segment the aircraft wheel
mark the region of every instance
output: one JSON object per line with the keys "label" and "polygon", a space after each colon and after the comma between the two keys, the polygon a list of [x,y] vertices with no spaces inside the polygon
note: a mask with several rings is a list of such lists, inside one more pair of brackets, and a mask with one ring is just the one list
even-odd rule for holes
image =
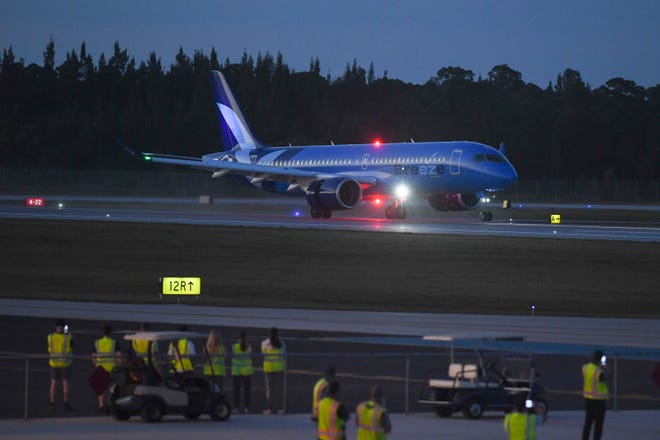
{"label": "aircraft wheel", "polygon": [[492,212],[488,211],[486,212],[487,216],[486,221],[488,222],[492,221],[493,217],[493,216]]}
{"label": "aircraft wheel", "polygon": [[398,218],[401,219],[405,219],[407,215],[407,211],[406,208],[402,206],[399,210],[399,214]]}
{"label": "aircraft wheel", "polygon": [[387,219],[392,219],[396,218],[395,215],[395,208],[391,205],[387,207],[385,211],[385,215]]}
{"label": "aircraft wheel", "polygon": [[482,211],[479,213],[479,217],[482,222],[488,221],[487,220],[487,216],[488,212],[486,211]]}
{"label": "aircraft wheel", "polygon": [[317,219],[321,217],[321,212],[319,209],[313,208],[312,208],[310,212],[312,218]]}

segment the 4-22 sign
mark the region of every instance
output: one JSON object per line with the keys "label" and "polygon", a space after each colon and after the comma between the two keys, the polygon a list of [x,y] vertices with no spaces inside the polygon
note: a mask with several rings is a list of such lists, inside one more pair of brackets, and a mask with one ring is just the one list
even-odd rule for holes
{"label": "4-22 sign", "polygon": [[162,295],[200,295],[201,291],[201,277],[162,277]]}

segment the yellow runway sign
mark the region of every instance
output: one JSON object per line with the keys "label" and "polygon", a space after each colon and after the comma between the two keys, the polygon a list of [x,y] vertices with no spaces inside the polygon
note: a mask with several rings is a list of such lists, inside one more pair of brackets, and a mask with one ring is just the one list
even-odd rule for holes
{"label": "yellow runway sign", "polygon": [[201,291],[201,277],[162,277],[162,295],[200,295]]}

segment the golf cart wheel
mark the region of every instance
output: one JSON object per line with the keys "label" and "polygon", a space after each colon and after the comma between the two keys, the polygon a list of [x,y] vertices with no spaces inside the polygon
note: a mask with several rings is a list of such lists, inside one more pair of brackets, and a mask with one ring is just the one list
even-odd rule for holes
{"label": "golf cart wheel", "polygon": [[189,420],[197,420],[201,415],[201,413],[199,412],[186,412],[185,414],[184,412],[184,417]]}
{"label": "golf cart wheel", "polygon": [[439,407],[435,407],[435,414],[439,417],[448,418],[446,417],[451,417],[453,413],[452,409],[449,407],[445,407],[437,406]]}
{"label": "golf cart wheel", "polygon": [[162,418],[164,411],[163,405],[159,402],[155,400],[151,400],[146,403],[142,409],[141,414],[144,421],[151,422],[158,422]]}
{"label": "golf cart wheel", "polygon": [[209,412],[211,419],[218,421],[226,421],[229,417],[231,413],[231,409],[229,404],[225,401],[219,399],[214,401],[211,405]]}
{"label": "golf cart wheel", "polygon": [[462,412],[465,418],[476,419],[480,418],[483,414],[484,410],[484,405],[482,401],[478,399],[470,399],[464,403]]}
{"label": "golf cart wheel", "polygon": [[129,419],[130,418],[130,414],[126,412],[122,411],[114,411],[112,414],[112,415],[115,420],[121,421],[125,421]]}

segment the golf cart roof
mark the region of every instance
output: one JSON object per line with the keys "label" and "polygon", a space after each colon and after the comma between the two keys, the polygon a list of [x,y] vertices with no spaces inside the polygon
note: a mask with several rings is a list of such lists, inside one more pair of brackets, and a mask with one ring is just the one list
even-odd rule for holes
{"label": "golf cart roof", "polygon": [[189,339],[202,338],[206,338],[208,335],[204,333],[181,331],[153,331],[149,332],[137,332],[124,335],[124,340],[139,340],[156,341],[175,340],[184,338]]}

